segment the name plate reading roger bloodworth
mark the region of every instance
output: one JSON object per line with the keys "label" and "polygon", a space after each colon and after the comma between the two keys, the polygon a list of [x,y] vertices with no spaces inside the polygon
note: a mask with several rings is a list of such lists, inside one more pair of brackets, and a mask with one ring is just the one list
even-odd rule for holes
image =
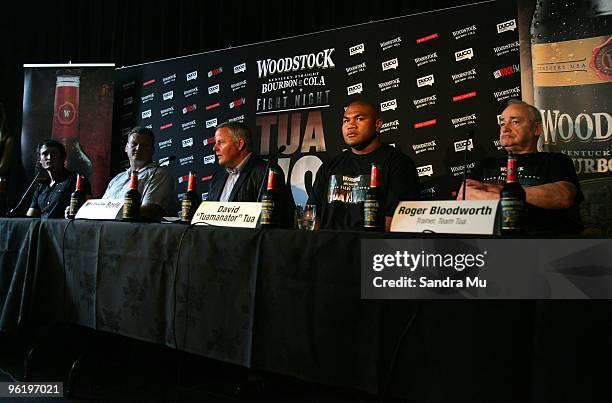
{"label": "name plate reading roger bloodworth", "polygon": [[200,205],[193,217],[191,224],[203,224],[213,226],[252,228],[256,228],[261,210],[262,203],[256,202],[211,202],[203,201]]}
{"label": "name plate reading roger bloodworth", "polygon": [[76,219],[105,219],[109,220],[120,219],[121,217],[123,205],[123,199],[90,199],[85,202],[77,212],[75,216]]}
{"label": "name plate reading roger bloodworth", "polygon": [[408,201],[400,202],[394,213],[391,228],[391,232],[428,232],[452,234],[485,234],[492,235],[494,231],[495,218],[498,204],[498,200],[485,200],[481,201]]}

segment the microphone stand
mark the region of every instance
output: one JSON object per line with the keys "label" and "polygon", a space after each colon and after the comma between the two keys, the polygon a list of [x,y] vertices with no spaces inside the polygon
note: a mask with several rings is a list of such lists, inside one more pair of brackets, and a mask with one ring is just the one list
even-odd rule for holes
{"label": "microphone stand", "polygon": [[464,166],[462,182],[463,183],[462,190],[462,200],[466,201],[466,193],[467,171],[467,157],[469,141],[473,136],[475,131],[471,130],[466,134],[465,140],[464,159]]}
{"label": "microphone stand", "polygon": [[25,198],[29,193],[32,187],[38,180],[43,170],[37,170],[35,177],[30,184],[24,193],[16,206],[8,212],[7,216],[13,216],[17,210],[21,208],[21,204],[22,204]]}

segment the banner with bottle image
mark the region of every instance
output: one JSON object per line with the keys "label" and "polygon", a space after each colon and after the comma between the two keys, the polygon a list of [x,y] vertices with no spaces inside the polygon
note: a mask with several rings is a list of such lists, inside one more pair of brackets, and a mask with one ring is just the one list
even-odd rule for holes
{"label": "banner with bottle image", "polygon": [[612,30],[612,0],[585,1],[581,0],[545,0],[536,2],[531,25],[531,48],[534,95],[534,104],[541,111],[543,120],[543,132],[541,142],[543,151],[560,152],[572,157],[585,199],[581,206],[581,215],[588,234],[612,234]]}
{"label": "banner with bottle image", "polygon": [[57,140],[65,146],[67,152],[66,167],[70,171],[79,173],[91,181],[93,197],[100,197],[103,193],[109,180],[112,131],[113,86],[114,64],[25,64],[24,72],[23,120],[21,142],[23,166],[29,181],[34,177],[37,166],[36,146],[42,141],[49,139]]}

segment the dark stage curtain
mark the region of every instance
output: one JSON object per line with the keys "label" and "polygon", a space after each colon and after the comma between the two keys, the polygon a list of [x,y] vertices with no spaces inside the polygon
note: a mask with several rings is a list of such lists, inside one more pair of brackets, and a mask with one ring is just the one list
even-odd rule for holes
{"label": "dark stage curtain", "polygon": [[3,46],[0,67],[0,101],[6,104],[11,126],[17,133],[21,125],[23,63],[72,63],[113,62],[118,66],[136,64],[269,40],[304,34],[361,23],[474,2],[465,0],[412,2],[396,0],[383,1],[355,1],[350,4],[325,0],[317,0],[306,2],[273,0],[269,1],[201,1],[189,0],[172,2],[160,0],[144,1],[90,1],[50,1],[17,2],[5,7],[0,24],[0,36]]}

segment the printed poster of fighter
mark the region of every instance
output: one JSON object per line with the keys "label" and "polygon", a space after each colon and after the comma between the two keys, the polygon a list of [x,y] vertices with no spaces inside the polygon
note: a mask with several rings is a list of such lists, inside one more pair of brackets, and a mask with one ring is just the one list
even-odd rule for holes
{"label": "printed poster of fighter", "polygon": [[101,197],[109,179],[112,131],[112,111],[114,84],[114,64],[25,64],[24,69],[24,90],[22,135],[21,139],[22,157],[25,171],[30,179],[34,177],[38,158],[36,151],[37,144],[46,139],[55,139],[65,146],[67,153],[66,168],[87,177],[91,184],[93,197]]}
{"label": "printed poster of fighter", "polygon": [[[215,166],[214,126],[226,121],[242,121],[251,128],[254,136],[254,150],[258,155],[276,157],[291,185],[296,202],[305,202],[320,164],[345,149],[340,128],[344,109],[352,100],[364,99],[375,103],[381,110],[384,123],[381,131],[383,143],[391,144],[411,156],[418,168],[424,199],[448,199],[454,197],[461,181],[467,153],[468,169],[480,157],[503,154],[498,142],[498,116],[508,98],[521,98],[519,49],[515,1],[483,3],[381,21],[289,38],[117,69],[114,132],[120,136],[119,143],[125,143],[125,134],[135,125],[149,126],[156,134],[156,160],[168,163],[168,170],[176,178],[180,196],[185,191],[188,172],[195,171],[199,177],[198,192],[205,198]],[[116,166],[126,156],[118,152]],[[275,155],[280,146],[287,147],[280,155]]]}

